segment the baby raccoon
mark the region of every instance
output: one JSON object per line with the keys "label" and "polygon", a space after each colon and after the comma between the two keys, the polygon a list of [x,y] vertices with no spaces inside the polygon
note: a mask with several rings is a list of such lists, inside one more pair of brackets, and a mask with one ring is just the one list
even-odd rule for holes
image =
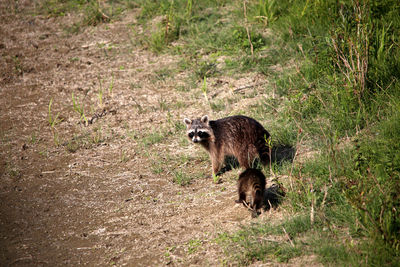
{"label": "baby raccoon", "polygon": [[239,199],[234,202],[238,203],[242,203],[248,207],[252,210],[252,215],[254,218],[257,214],[257,210],[261,208],[263,204],[263,200],[264,192],[266,184],[266,179],[264,175],[260,170],[256,169],[247,169],[242,173],[240,174],[239,179],[237,184],[238,186],[238,191]]}
{"label": "baby raccoon", "polygon": [[187,136],[192,142],[201,144],[209,153],[211,158],[213,175],[216,175],[224,162],[226,156],[234,156],[238,161],[241,167],[246,168],[250,168],[255,158],[259,157],[264,166],[268,161],[269,157],[269,150],[266,141],[270,136],[260,123],[253,119],[245,116],[233,116],[220,119],[214,121],[209,119],[207,115],[193,120],[185,118],[184,122],[187,126]]}

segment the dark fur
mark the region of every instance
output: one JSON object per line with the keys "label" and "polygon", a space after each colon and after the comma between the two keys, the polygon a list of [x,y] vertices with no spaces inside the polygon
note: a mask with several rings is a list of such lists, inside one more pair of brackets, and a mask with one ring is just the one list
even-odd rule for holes
{"label": "dark fur", "polygon": [[[226,156],[235,156],[241,167],[246,169],[251,167],[254,160],[258,157],[265,166],[269,159],[269,150],[265,140],[270,136],[269,134],[260,123],[253,119],[248,117],[239,115],[228,117],[213,121],[209,121],[207,116],[192,120],[186,119],[183,121],[187,124],[188,135],[192,132],[192,138],[188,136],[190,140],[194,142],[199,143],[209,152],[212,162],[213,174],[217,174],[221,168]],[[204,129],[207,134],[203,138],[193,139],[193,135],[196,135],[198,129]]]}
{"label": "dark fur", "polygon": [[263,199],[266,183],[266,179],[264,175],[260,170],[256,169],[247,169],[242,173],[240,174],[239,179],[237,184],[238,188],[238,194],[239,198],[235,201],[238,203],[242,203],[246,206],[250,207],[253,211],[255,213],[262,207],[263,203]]}

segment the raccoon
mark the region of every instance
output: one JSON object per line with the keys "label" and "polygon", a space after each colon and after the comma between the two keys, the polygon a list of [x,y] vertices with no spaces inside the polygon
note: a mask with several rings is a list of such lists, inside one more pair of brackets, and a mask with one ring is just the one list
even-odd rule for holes
{"label": "raccoon", "polygon": [[260,170],[251,168],[246,170],[240,174],[238,182],[237,181],[239,199],[234,202],[238,203],[242,203],[248,207],[252,210],[252,215],[254,218],[257,214],[257,211],[261,208],[263,204],[263,200],[264,192],[266,184],[266,179],[263,173]]}
{"label": "raccoon", "polygon": [[187,137],[194,143],[198,143],[204,147],[208,152],[210,156],[212,164],[212,171],[213,175],[217,175],[224,161],[226,156],[234,156],[238,161],[240,166],[246,169],[250,168],[255,158],[260,158],[261,163],[266,164],[269,158],[269,150],[266,141],[270,135],[259,122],[251,118],[242,115],[228,117],[220,119],[214,121],[209,119],[207,115],[193,120],[186,118],[183,120],[187,127]]}

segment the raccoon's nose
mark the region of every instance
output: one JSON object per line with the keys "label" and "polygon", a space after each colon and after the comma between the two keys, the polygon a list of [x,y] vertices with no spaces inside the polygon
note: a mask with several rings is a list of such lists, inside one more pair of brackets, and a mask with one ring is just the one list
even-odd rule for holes
{"label": "raccoon's nose", "polygon": [[198,139],[194,138],[193,141],[194,143],[198,143],[199,142]]}

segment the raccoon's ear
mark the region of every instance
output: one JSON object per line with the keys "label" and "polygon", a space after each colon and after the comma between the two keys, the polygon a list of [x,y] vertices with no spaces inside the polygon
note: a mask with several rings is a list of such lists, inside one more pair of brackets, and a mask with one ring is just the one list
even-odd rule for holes
{"label": "raccoon's ear", "polygon": [[208,123],[209,117],[208,119],[208,115],[203,115],[205,116],[201,117],[201,122],[204,123]]}
{"label": "raccoon's ear", "polygon": [[190,119],[186,118],[185,117],[183,121],[186,125],[190,125],[192,122]]}

